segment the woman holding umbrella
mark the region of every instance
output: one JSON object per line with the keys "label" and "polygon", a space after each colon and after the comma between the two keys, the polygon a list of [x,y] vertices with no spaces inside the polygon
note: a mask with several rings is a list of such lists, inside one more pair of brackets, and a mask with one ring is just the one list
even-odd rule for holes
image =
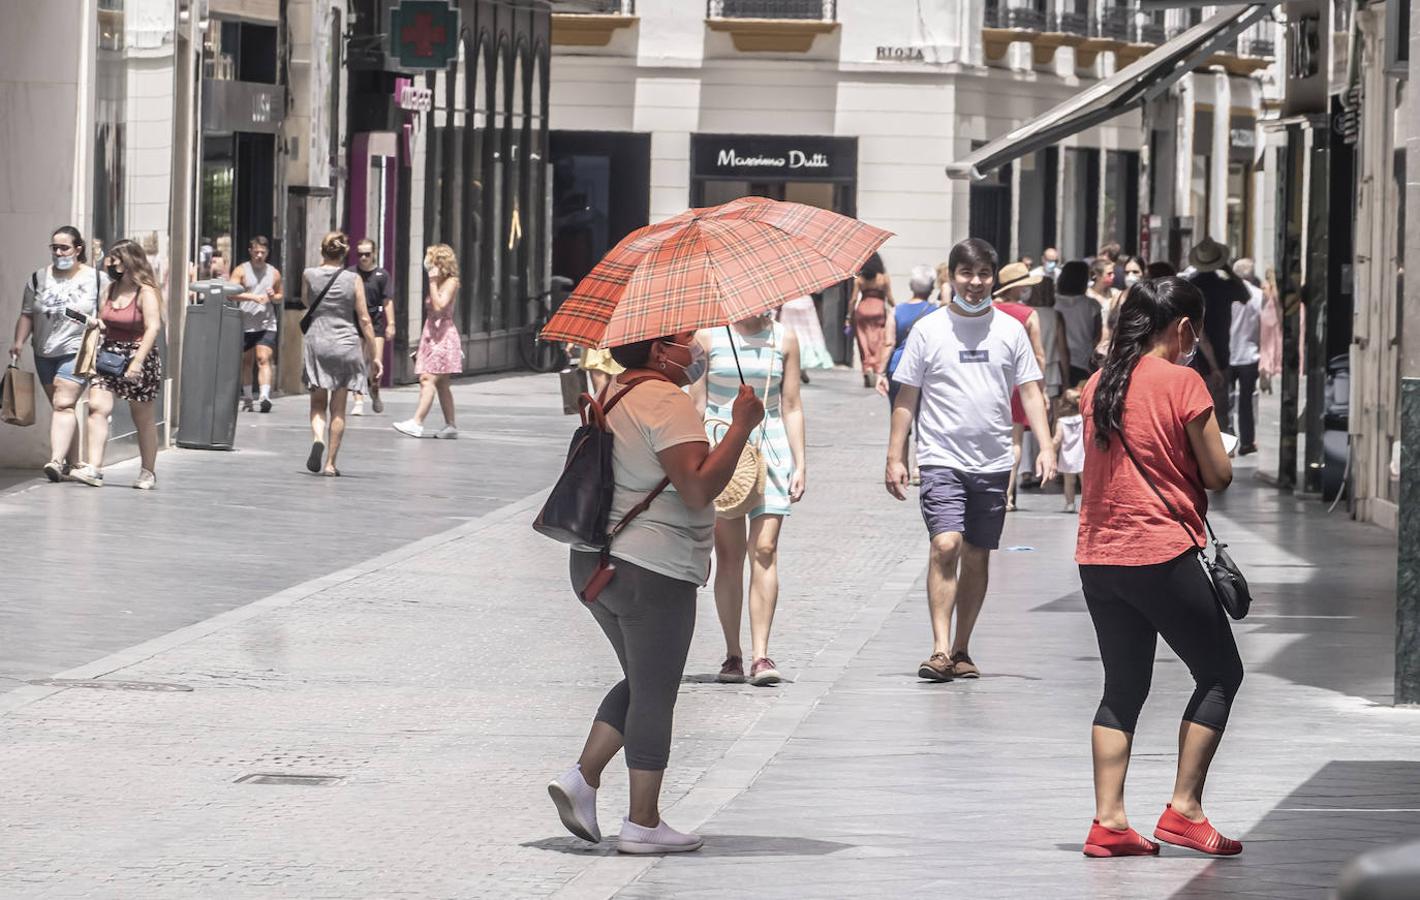
{"label": "woman holding umbrella", "polygon": [[[563,824],[576,836],[599,842],[595,795],[605,766],[624,747],[630,776],[630,812],[621,826],[620,852],[659,853],[696,850],[701,838],[674,830],[660,818],[658,800],[671,739],[671,718],[694,626],[696,590],[707,581],[715,525],[714,500],[731,480],[748,439],[766,415],[754,387],[741,383],[731,407],[729,426],[713,449],[694,401],[681,388],[703,378],[707,359],[695,331],[766,314],[786,300],[841,281],[888,237],[888,233],[829,212],[758,198],[743,198],[716,208],[691,210],[629,235],[588,275],[543,329],[542,338],[611,349],[616,362],[626,368],[602,399],[618,401],[605,418],[612,435],[613,498],[609,521],[620,523],[633,510],[645,508],[617,532],[608,549],[616,570],[587,607],[613,646],[626,676],[604,698],[577,763],[548,787]],[[599,567],[600,555],[573,544],[570,582],[579,594]]]}

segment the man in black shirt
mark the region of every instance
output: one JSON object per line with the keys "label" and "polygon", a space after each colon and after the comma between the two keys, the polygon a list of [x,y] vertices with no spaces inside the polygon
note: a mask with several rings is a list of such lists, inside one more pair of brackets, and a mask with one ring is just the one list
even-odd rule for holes
{"label": "man in black shirt", "polygon": [[[394,289],[392,276],[377,264],[377,244],[367,237],[357,244],[358,263],[355,271],[361,278],[364,284],[365,297],[374,335],[374,346],[366,348],[369,359],[383,359],[385,340],[393,340],[395,332]],[[384,406],[380,394],[378,381],[372,378],[369,383],[373,413],[383,413]],[[363,396],[357,393],[354,397],[351,415],[364,415]]]}
{"label": "man in black shirt", "polygon": [[1217,419],[1221,423],[1230,422],[1229,372],[1232,307],[1233,302],[1248,302],[1249,294],[1243,282],[1230,272],[1229,247],[1206,237],[1189,254],[1190,271],[1184,276],[1199,289],[1205,300],[1204,334],[1200,343],[1200,352],[1192,364],[1204,376],[1213,399]]}

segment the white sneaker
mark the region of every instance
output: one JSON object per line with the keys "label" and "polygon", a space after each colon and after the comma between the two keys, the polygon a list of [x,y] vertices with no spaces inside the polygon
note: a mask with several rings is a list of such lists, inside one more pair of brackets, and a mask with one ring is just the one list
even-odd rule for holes
{"label": "white sneaker", "polygon": [[580,765],[574,765],[568,772],[548,784],[548,790],[564,826],[575,836],[594,843],[602,841],[596,815],[596,789],[587,784],[580,771]]}
{"label": "white sneaker", "polygon": [[133,488],[147,491],[156,489],[156,475],[150,471],[143,469],[137,479],[133,484]]}
{"label": "white sneaker", "polygon": [[459,436],[459,431],[454,425],[446,425],[432,436],[437,439],[457,439]]}
{"label": "white sneaker", "polygon": [[73,469],[70,474],[71,479],[88,485],[94,487],[102,487],[104,482],[101,472],[91,465],[86,465]]}
{"label": "white sneaker", "polygon": [[618,848],[619,852],[630,854],[643,854],[697,851],[704,843],[698,835],[678,832],[663,820],[654,828],[647,828],[634,823],[627,819],[623,819]]}
{"label": "white sneaker", "polygon": [[401,433],[411,437],[422,438],[426,436],[424,428],[413,420],[407,420],[393,423],[392,427]]}
{"label": "white sneaker", "polygon": [[349,415],[356,416],[364,416],[365,412],[363,397],[357,397],[354,402]]}

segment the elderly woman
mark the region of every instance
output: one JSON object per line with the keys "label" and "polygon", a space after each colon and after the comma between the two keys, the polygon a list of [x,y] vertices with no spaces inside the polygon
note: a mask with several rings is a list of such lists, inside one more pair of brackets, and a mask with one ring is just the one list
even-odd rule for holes
{"label": "elderly woman", "polygon": [[[340,476],[337,459],[345,430],[347,403],[350,392],[365,392],[367,382],[366,347],[373,344],[374,336],[361,278],[343,266],[350,250],[349,239],[343,232],[330,232],[321,243],[322,265],[305,269],[302,280],[303,295],[310,324],[306,335],[304,355],[304,380],[310,391],[310,420],[313,442],[306,464],[307,470],[327,476]],[[378,379],[383,371],[382,360],[372,359],[370,363],[372,377]]]}
{"label": "elderly woman", "polygon": [[[693,852],[703,843],[697,835],[679,832],[659,817],[659,794],[669,755],[674,707],[694,628],[697,590],[708,578],[715,519],[713,501],[728,484],[747,439],[764,417],[764,407],[751,387],[742,386],[734,403],[731,424],[722,441],[711,450],[698,409],[682,388],[702,378],[707,361],[693,330],[614,348],[614,360],[627,370],[611,385],[607,423],[613,435],[614,490],[610,521],[617,524],[649,497],[649,505],[619,532],[609,550],[616,567],[611,581],[586,606],[611,642],[625,677],[608,692],[600,706],[578,762],[548,787],[563,824],[576,836],[595,842],[602,840],[596,814],[596,793],[605,767],[624,746],[630,785],[630,810],[621,827],[619,849],[623,853]],[[595,548],[573,546],[570,564],[572,588],[580,595],[601,565]]]}

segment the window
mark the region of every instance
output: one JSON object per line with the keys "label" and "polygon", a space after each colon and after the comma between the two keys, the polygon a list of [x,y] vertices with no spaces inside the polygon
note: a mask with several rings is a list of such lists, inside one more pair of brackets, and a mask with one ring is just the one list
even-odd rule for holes
{"label": "window", "polygon": [[1055,246],[1058,182],[1059,151],[1053,147],[1022,157],[1020,163],[1018,225],[1019,254],[1040,260],[1044,249]]}
{"label": "window", "polygon": [[1011,259],[1012,177],[1011,166],[1008,164],[988,174],[985,180],[971,183],[969,190],[969,232],[972,237],[983,239],[992,244],[1002,262]]}
{"label": "window", "polygon": [[1104,209],[1102,238],[1101,243],[1117,242],[1130,254],[1138,251],[1138,225],[1139,153],[1127,151],[1107,151],[1105,159],[1105,188],[1102,199]]}
{"label": "window", "polygon": [[1093,256],[1099,246],[1099,197],[1100,181],[1099,150],[1091,148],[1067,148],[1065,152],[1063,184],[1064,228],[1061,251],[1066,259],[1080,259]]}

